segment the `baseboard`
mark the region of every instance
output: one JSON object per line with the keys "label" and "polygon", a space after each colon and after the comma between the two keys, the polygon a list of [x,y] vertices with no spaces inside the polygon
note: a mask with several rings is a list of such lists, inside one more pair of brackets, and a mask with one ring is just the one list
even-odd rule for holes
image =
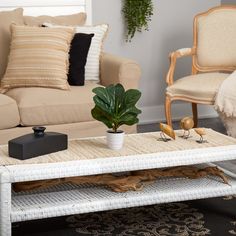
{"label": "baseboard", "polygon": [[[147,124],[154,123],[167,120],[165,118],[164,105],[159,105],[160,106],[139,107],[142,111],[142,113],[139,118],[140,118],[140,120],[139,124]],[[189,104],[184,104],[180,103],[182,104],[172,104],[172,116],[173,120],[178,120],[185,116],[192,115],[191,105]],[[211,118],[216,117],[218,116],[216,112],[212,106],[200,105],[199,104],[198,109],[199,118]]]}

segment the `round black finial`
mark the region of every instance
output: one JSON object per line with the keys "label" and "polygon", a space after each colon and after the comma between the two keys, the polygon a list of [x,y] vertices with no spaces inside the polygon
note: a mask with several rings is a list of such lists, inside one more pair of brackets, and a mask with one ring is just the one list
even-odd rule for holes
{"label": "round black finial", "polygon": [[44,136],[44,132],[46,128],[47,127],[34,127],[32,128],[34,132],[34,134],[35,136],[40,137]]}

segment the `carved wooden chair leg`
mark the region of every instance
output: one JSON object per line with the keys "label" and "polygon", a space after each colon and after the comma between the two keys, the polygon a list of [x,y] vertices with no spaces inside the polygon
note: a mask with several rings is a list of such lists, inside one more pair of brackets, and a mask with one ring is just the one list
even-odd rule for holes
{"label": "carved wooden chair leg", "polygon": [[198,113],[197,104],[196,103],[192,103],[192,109],[194,124],[195,129],[198,125]]}
{"label": "carved wooden chair leg", "polygon": [[172,128],[172,122],[171,107],[171,100],[169,96],[167,94],[165,102],[165,110],[166,120],[167,124],[171,126]]}

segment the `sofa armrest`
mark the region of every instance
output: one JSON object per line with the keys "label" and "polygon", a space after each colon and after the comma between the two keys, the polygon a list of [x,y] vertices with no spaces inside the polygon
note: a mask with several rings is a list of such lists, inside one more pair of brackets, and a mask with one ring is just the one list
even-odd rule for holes
{"label": "sofa armrest", "polygon": [[105,53],[103,53],[101,57],[101,70],[100,79],[101,83],[103,86],[107,86],[111,84],[115,84],[120,83],[124,86],[125,89],[134,89],[138,88],[139,82],[141,75],[141,71],[140,67],[135,61]]}

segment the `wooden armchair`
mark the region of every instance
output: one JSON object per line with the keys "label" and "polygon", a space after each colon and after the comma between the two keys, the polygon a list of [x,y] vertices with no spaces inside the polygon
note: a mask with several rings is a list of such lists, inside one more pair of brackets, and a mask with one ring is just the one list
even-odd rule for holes
{"label": "wooden armchair", "polygon": [[[174,52],[170,53],[170,67],[166,77],[167,86],[166,93],[165,109],[167,124],[172,125],[171,107],[171,103],[176,100],[180,100],[192,103],[192,108],[195,125],[197,127],[198,119],[197,104],[213,105],[217,91],[223,80],[227,78],[229,74],[236,69],[236,6],[222,6],[213,8],[206,12],[197,15],[194,19],[194,43],[193,48],[188,48],[180,49]],[[190,75],[174,81],[174,73],[177,59],[186,56],[192,56],[192,74]]]}

